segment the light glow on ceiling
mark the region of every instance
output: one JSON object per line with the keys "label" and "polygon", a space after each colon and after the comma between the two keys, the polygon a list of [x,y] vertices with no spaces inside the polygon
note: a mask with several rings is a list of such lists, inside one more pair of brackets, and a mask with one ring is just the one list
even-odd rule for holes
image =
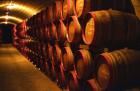
{"label": "light glow on ceiling", "polygon": [[7,16],[6,14],[5,19],[8,20],[9,18],[8,14]]}
{"label": "light glow on ceiling", "polygon": [[16,5],[11,3],[8,5],[7,4],[7,8],[10,9],[16,8]]}
{"label": "light glow on ceiling", "polygon": [[15,23],[6,21],[4,22],[0,22],[0,24],[8,24],[17,25]]}
{"label": "light glow on ceiling", "polygon": [[13,2],[15,3],[8,2],[4,2],[6,3],[0,4],[0,8],[4,8],[2,7],[14,10],[22,11],[23,12],[29,16],[31,16],[37,13],[39,11],[35,9],[30,6],[27,6],[20,4]]}
{"label": "light glow on ceiling", "polygon": [[17,17],[5,15],[6,16],[0,16],[0,19],[6,19],[6,20],[10,19],[20,23],[21,21],[22,23],[23,19]]}

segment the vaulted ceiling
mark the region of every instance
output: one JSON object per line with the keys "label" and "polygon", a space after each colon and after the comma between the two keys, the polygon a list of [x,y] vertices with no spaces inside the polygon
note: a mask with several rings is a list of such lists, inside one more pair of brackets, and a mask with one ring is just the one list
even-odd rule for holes
{"label": "vaulted ceiling", "polygon": [[24,20],[32,16],[37,13],[41,10],[48,6],[49,4],[53,2],[53,0],[0,0],[0,24],[3,23],[16,24],[23,21]]}

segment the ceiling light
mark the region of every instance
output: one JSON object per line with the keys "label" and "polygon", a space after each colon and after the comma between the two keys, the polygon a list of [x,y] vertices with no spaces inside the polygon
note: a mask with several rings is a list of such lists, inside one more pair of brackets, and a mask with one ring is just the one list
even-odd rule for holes
{"label": "ceiling light", "polygon": [[7,5],[7,8],[10,9],[16,8],[16,5],[12,3],[11,3]]}
{"label": "ceiling light", "polygon": [[10,3],[12,2],[7,2],[0,4],[0,8],[3,8],[4,7],[8,9],[13,9],[21,11],[25,11],[22,13],[24,13],[29,16],[31,16],[37,13],[39,11],[37,9],[33,8],[30,6],[23,5],[15,2],[13,3],[14,2]]}
{"label": "ceiling light", "polygon": [[0,19],[4,19],[13,20],[17,22],[22,22],[24,20],[22,19],[14,16],[6,15],[4,16],[0,16]]}
{"label": "ceiling light", "polygon": [[6,20],[5,24],[9,23],[7,22]]}
{"label": "ceiling light", "polygon": [[15,23],[7,21],[8,22],[0,22],[0,24],[10,24],[15,25]]}
{"label": "ceiling light", "polygon": [[8,20],[9,18],[8,14],[7,16],[6,14],[5,19]]}

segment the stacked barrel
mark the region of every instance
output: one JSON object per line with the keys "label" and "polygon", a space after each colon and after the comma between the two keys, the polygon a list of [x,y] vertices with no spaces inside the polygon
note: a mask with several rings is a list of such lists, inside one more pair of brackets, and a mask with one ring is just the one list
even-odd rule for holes
{"label": "stacked barrel", "polygon": [[[139,85],[140,80],[139,77],[139,73],[135,70],[139,69],[140,51],[138,51],[140,44],[140,22],[138,18],[134,15],[129,13],[133,13],[133,10],[129,1],[130,0],[111,0],[107,1],[101,0],[56,0],[45,9],[35,15],[27,20],[26,32],[26,43],[22,46],[18,46],[18,49],[23,51],[22,53],[37,67],[54,81],[58,84],[58,86],[69,91],[112,91],[124,89],[133,85],[135,86]],[[23,35],[18,37],[23,38]]]}
{"label": "stacked barrel", "polygon": [[27,42],[28,38],[27,40],[26,33],[26,23],[24,20],[23,22],[13,26],[12,35],[13,33],[13,45],[19,49],[21,51],[22,51],[21,48],[23,48]]}

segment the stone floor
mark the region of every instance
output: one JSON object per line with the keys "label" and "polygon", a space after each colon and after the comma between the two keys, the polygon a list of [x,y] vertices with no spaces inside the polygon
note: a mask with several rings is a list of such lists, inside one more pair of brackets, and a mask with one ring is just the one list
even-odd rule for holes
{"label": "stone floor", "polygon": [[10,45],[2,45],[0,48],[0,91],[62,91],[62,90],[58,88],[56,84],[47,78],[47,76],[46,76],[37,69],[36,70],[35,66],[31,64],[33,63],[28,62],[28,60],[19,53],[15,48]]}

